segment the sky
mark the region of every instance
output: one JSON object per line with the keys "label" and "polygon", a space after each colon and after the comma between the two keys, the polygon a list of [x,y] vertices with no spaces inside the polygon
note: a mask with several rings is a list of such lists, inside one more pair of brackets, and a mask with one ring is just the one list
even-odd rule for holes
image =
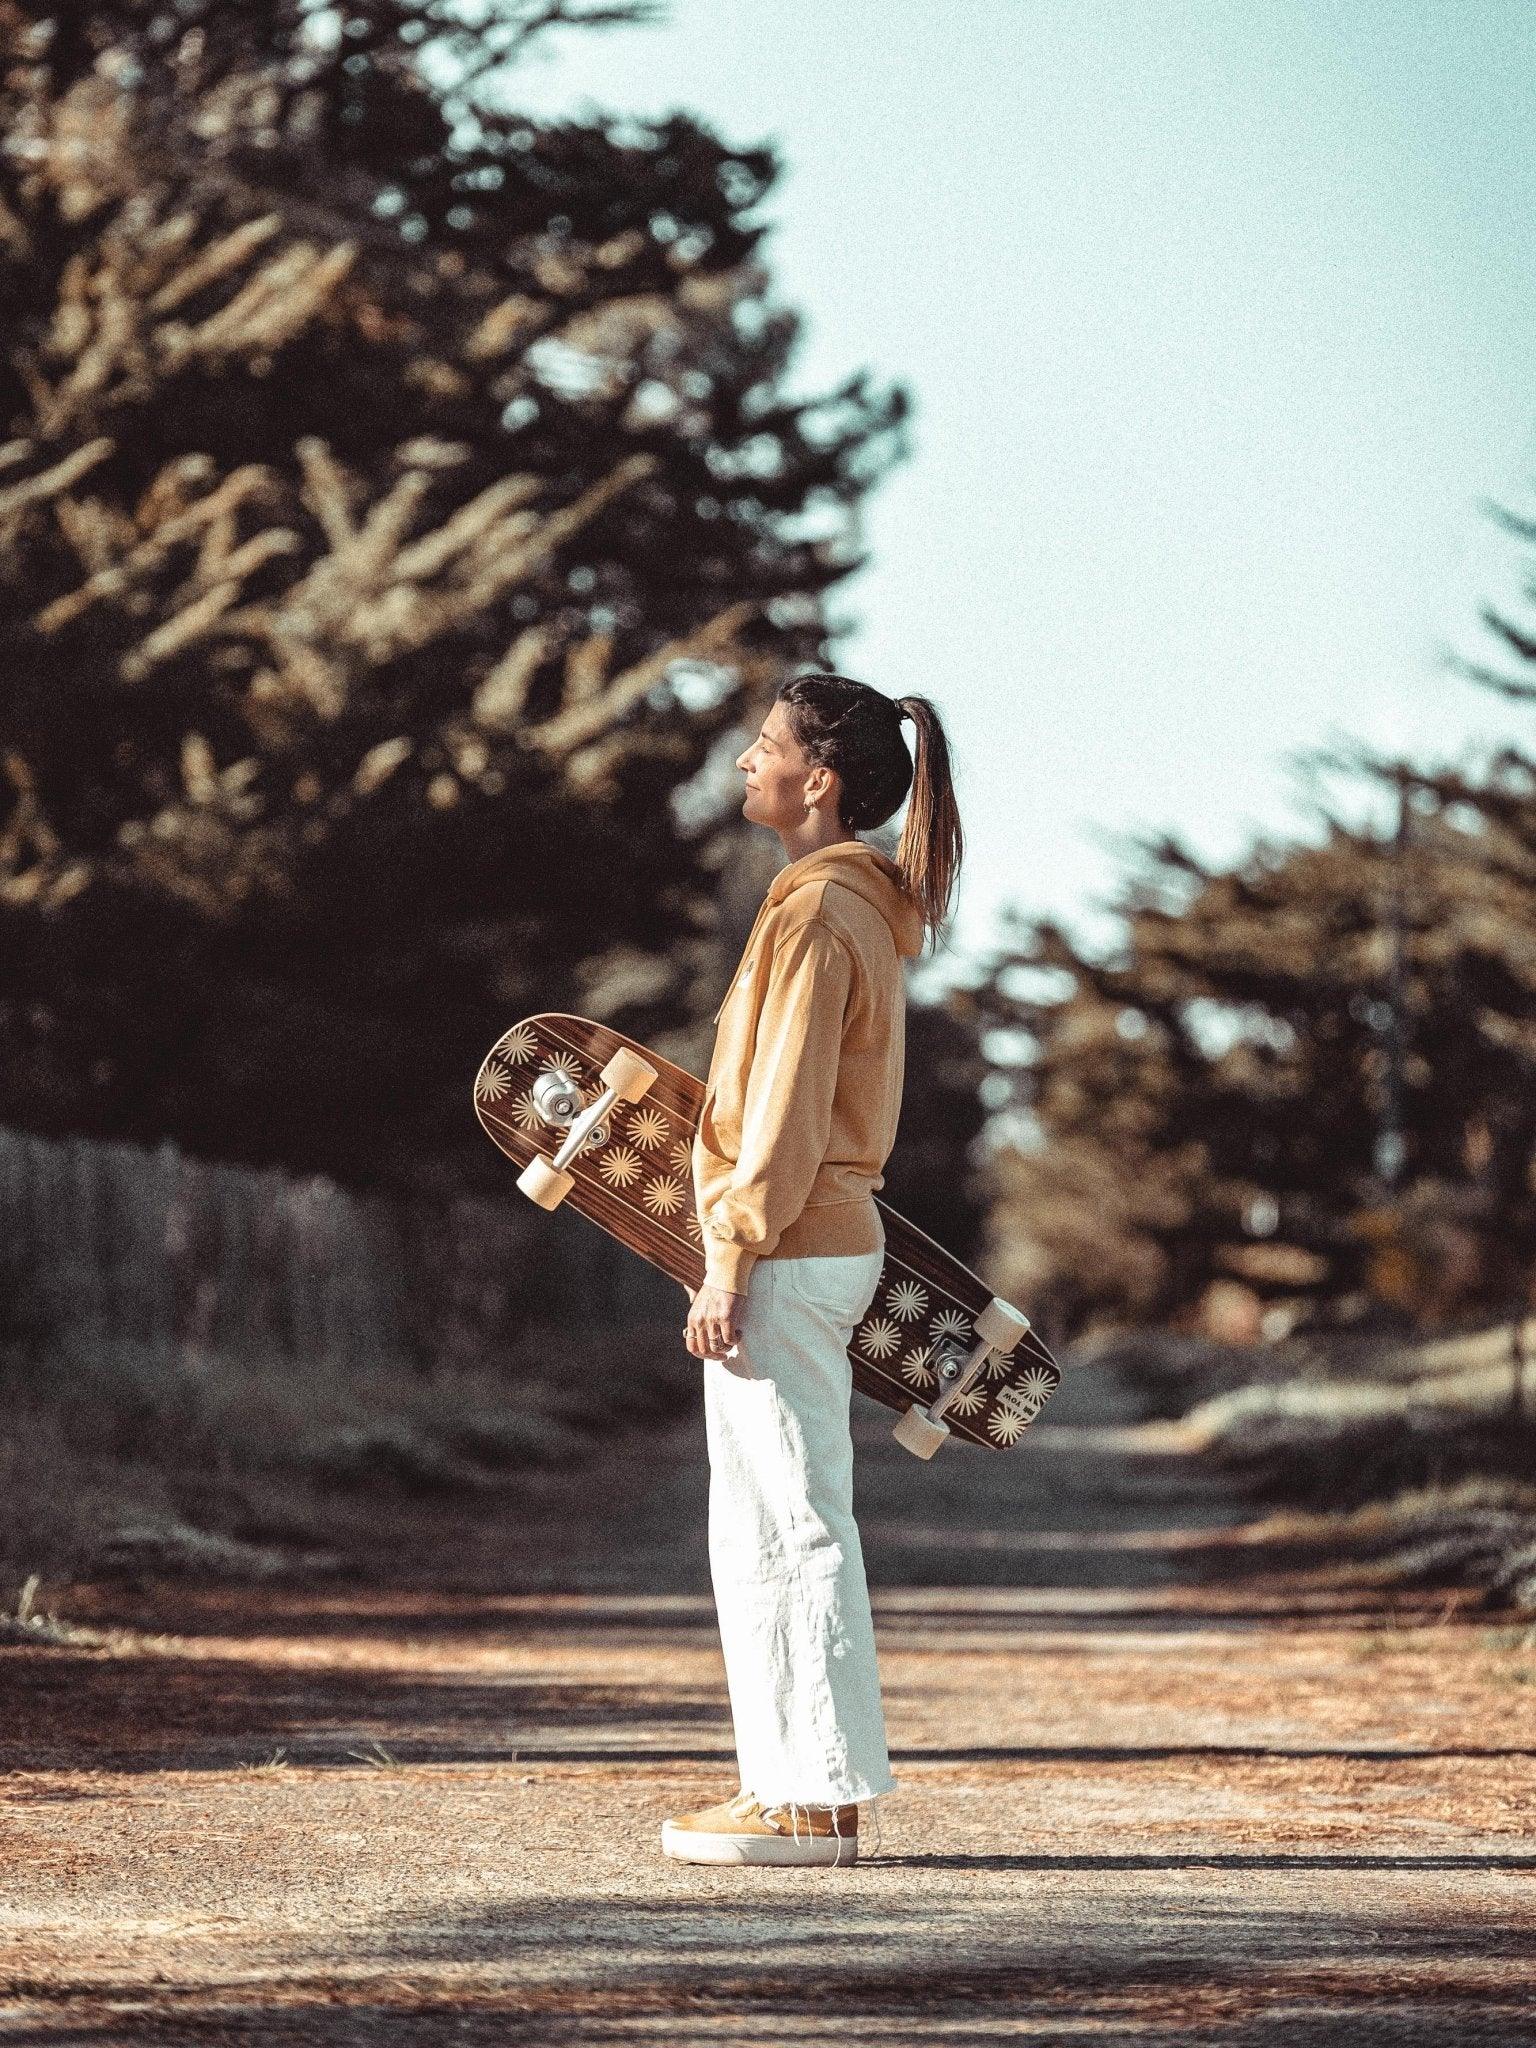
{"label": "sky", "polygon": [[[951,979],[998,941],[1001,908],[1057,917],[1091,943],[1114,932],[1104,907],[1127,863],[1122,834],[1173,830],[1206,860],[1235,860],[1254,839],[1314,837],[1318,826],[1293,765],[1307,751],[1354,738],[1419,760],[1469,758],[1493,743],[1536,740],[1536,715],[1447,673],[1443,653],[1494,657],[1479,607],[1520,607],[1528,559],[1487,515],[1488,500],[1536,515],[1536,7],[1527,0],[971,0],[673,0],[663,26],[559,34],[515,70],[508,95],[533,114],[694,112],[732,143],[774,142],[787,167],[763,209],[776,296],[805,318],[790,389],[825,391],[859,368],[911,391],[913,453],[866,502],[867,568],[833,595],[852,627],[835,664],[889,693],[930,695],[951,737],[967,850],[946,973]],[[1344,816],[1375,815],[1381,800],[1335,783]]]}

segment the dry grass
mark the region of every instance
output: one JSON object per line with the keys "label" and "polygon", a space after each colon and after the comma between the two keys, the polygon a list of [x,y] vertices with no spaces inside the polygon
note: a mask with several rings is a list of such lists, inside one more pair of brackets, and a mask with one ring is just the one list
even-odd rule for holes
{"label": "dry grass", "polygon": [[390,1360],[362,1372],[307,1371],[279,1362],[264,1371],[226,1358],[74,1337],[0,1351],[0,1389],[7,1425],[0,1438],[0,1595],[14,1604],[0,1619],[0,1639],[41,1640],[45,1629],[71,1626],[41,1616],[37,1589],[81,1579],[135,1581],[151,1576],[258,1582],[336,1571],[370,1548],[400,1502],[517,1497],[531,1470],[577,1464],[600,1436],[684,1402],[694,1387],[686,1355],[672,1325],[535,1331],[499,1369],[458,1367],[426,1373]]}
{"label": "dry grass", "polygon": [[1305,1333],[1261,1346],[1226,1343],[1202,1336],[1156,1330],[1108,1332],[1074,1346],[1074,1357],[1113,1365],[1133,1382],[1150,1417],[1182,1417],[1200,1403],[1251,1387],[1296,1383],[1398,1386],[1427,1379],[1448,1379],[1487,1371],[1510,1387],[1523,1354],[1528,1397],[1536,1410],[1536,1317],[1517,1327],[1505,1322],[1431,1335],[1349,1332]]}
{"label": "dry grass", "polygon": [[1441,1485],[1477,1475],[1518,1479],[1536,1469],[1536,1387],[1526,1388],[1503,1364],[1396,1381],[1294,1380],[1249,1385],[1202,1402],[1184,1418],[1184,1431],[1192,1446],[1245,1475],[1264,1490],[1336,1504],[1351,1504],[1414,1487]]}
{"label": "dry grass", "polygon": [[1252,1527],[1246,1562],[1281,1552],[1360,1582],[1472,1589],[1493,1605],[1536,1611],[1536,1325],[1504,1325],[1419,1340],[1315,1336],[1255,1350],[1151,1332],[1122,1337],[1102,1348],[1146,1395],[1149,1410],[1180,1415],[1176,1433],[1183,1448],[1237,1474],[1262,1498],[1295,1504]]}
{"label": "dry grass", "polygon": [[1358,1584],[1461,1587],[1479,1590],[1491,1603],[1536,1613],[1536,1484],[1474,1478],[1450,1486],[1414,1489],[1343,1512],[1285,1511],[1268,1516],[1248,1530],[1255,1552],[1261,1550],[1272,1560],[1281,1551],[1294,1563],[1320,1564]]}
{"label": "dry grass", "polygon": [[73,1621],[38,1606],[42,1584],[41,1574],[33,1573],[23,1582],[11,1610],[0,1614],[0,1642],[23,1643],[50,1647],[104,1651],[111,1655],[134,1657],[168,1651],[176,1639],[162,1634],[150,1634],[131,1628],[95,1625]]}

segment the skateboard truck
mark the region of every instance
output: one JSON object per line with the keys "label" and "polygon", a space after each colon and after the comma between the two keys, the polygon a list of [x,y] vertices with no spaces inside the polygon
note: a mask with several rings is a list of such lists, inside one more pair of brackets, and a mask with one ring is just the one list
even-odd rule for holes
{"label": "skateboard truck", "polygon": [[914,1454],[930,1460],[951,1433],[943,1413],[977,1382],[994,1355],[1009,1355],[1032,1326],[1028,1318],[995,1296],[974,1320],[977,1341],[967,1356],[947,1349],[935,1363],[942,1389],[926,1409],[916,1403],[906,1411],[892,1432],[897,1441]]}
{"label": "skateboard truck", "polygon": [[559,1206],[576,1182],[566,1168],[588,1146],[606,1142],[605,1118],[618,1102],[641,1100],[657,1078],[657,1070],[623,1046],[614,1052],[599,1074],[605,1089],[585,1110],[579,1110],[580,1096],[574,1079],[558,1067],[542,1075],[531,1090],[537,1113],[550,1124],[570,1123],[567,1135],[551,1159],[537,1154],[519,1176],[517,1185],[538,1205],[551,1211]]}

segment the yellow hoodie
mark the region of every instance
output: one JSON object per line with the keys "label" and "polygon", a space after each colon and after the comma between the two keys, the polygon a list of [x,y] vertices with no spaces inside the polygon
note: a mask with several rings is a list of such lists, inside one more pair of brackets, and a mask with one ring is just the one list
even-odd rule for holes
{"label": "yellow hoodie", "polygon": [[894,862],[864,841],[850,840],[819,848],[786,866],[771,882],[723,1002],[692,1159],[694,1187],[705,1252],[706,1283],[743,1293],[756,1258],[858,1254],[880,1248],[884,1233],[873,1198],[896,1134],[904,1079],[905,989],[901,963],[921,950],[923,919]]}

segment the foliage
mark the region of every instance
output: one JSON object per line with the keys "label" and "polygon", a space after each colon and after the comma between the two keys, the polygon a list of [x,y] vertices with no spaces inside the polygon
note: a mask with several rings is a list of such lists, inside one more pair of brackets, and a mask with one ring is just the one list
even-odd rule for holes
{"label": "foliage", "polygon": [[799,322],[772,302],[756,212],[779,170],[771,149],[730,147],[691,118],[533,123],[500,103],[495,69],[542,27],[638,17],[633,6],[501,5],[479,24],[437,0],[82,5],[0,1],[0,769],[0,1118],[142,1138],[170,1134],[200,1152],[443,1188],[495,1165],[464,1110],[468,1076],[509,1016],[568,1002],[592,957],[632,949],[652,962],[612,1019],[640,1032],[680,1015],[712,938],[710,845],[735,814],[684,836],[669,800],[789,660],[826,659],[828,592],[859,563],[852,538],[858,501],[900,449],[904,399],[855,377],[825,398],[791,399],[783,388]]}
{"label": "foliage", "polygon": [[[1402,791],[1408,830],[1383,836],[1327,818],[1321,843],[1257,847],[1230,869],[1207,868],[1174,836],[1145,842],[1115,904],[1123,935],[1108,955],[1094,956],[1053,921],[1016,922],[972,997],[986,1024],[1025,1046],[1010,1070],[1028,1136],[999,1160],[996,1229],[1027,1297],[1050,1301],[1065,1322],[1189,1320],[1222,1282],[1297,1314],[1393,1313],[1407,1322],[1497,1306],[1525,1288],[1536,1210],[1536,764],[1511,752],[1473,779],[1355,757],[1349,765]],[[1384,1166],[1383,1133],[1401,1129],[1402,1159]]]}

